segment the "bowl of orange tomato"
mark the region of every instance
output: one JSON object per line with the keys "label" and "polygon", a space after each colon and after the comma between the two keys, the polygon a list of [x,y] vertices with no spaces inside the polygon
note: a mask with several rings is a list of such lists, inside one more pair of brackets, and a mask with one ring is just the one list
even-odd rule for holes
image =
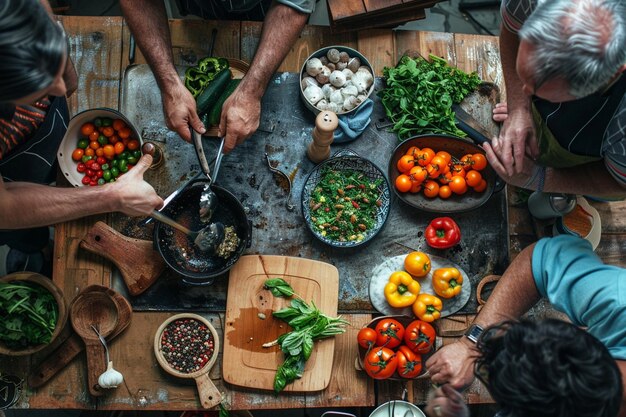
{"label": "bowl of orange tomato", "polygon": [[103,185],[115,181],[131,169],[141,157],[141,150],[142,140],[138,131],[123,114],[113,109],[105,108],[98,108],[84,111],[76,115],[71,119],[64,137],[58,149],[57,156],[60,168],[68,182],[75,187]]}
{"label": "bowl of orange tomato", "polygon": [[448,214],[463,212],[478,208],[488,201],[495,190],[498,178],[494,170],[488,163],[483,149],[472,142],[461,138],[443,135],[423,135],[407,139],[397,146],[391,157],[388,168],[388,176],[393,189],[399,199],[411,206],[428,212]]}

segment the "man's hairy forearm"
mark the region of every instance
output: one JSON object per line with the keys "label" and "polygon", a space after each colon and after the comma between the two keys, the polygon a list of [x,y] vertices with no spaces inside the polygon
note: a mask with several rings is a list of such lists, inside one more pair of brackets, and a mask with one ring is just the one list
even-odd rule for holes
{"label": "man's hairy forearm", "polygon": [[159,86],[162,91],[167,91],[170,85],[181,82],[174,65],[171,44],[169,27],[165,8],[163,0],[121,0],[120,3],[125,19],[131,30],[141,51],[151,68]]}
{"label": "man's hairy forearm", "polygon": [[309,16],[287,6],[275,3],[271,8],[265,18],[261,37],[258,48],[251,64],[250,69],[242,81],[240,89],[253,97],[260,99],[264,93],[271,78],[280,65],[300,34]]}
{"label": "man's hairy forearm", "polygon": [[118,208],[114,206],[116,200],[112,194],[113,188],[109,186],[70,188],[65,188],[18,182],[12,183],[0,183],[0,213],[0,229],[19,229],[50,225],[90,215],[114,211]]}

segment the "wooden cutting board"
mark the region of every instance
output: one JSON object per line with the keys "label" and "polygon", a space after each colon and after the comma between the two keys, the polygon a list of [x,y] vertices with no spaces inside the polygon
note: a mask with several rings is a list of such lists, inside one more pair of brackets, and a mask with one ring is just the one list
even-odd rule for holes
{"label": "wooden cutting board", "polygon": [[[285,359],[278,345],[263,349],[262,344],[275,340],[279,335],[291,330],[286,323],[272,317],[272,312],[290,305],[290,299],[274,297],[270,291],[263,289],[264,281],[269,278],[282,278],[290,284],[296,293],[309,303],[313,301],[320,310],[330,316],[337,316],[338,292],[338,270],[333,266],[323,262],[295,257],[254,255],[242,256],[230,271],[227,301],[223,356],[223,377],[226,382],[239,386],[259,389],[272,390],[276,369]],[[298,392],[317,391],[325,389],[330,381],[334,351],[334,337],[315,342],[313,353],[306,364],[305,371],[302,378],[286,386],[285,391]],[[260,314],[266,317],[261,319]]]}

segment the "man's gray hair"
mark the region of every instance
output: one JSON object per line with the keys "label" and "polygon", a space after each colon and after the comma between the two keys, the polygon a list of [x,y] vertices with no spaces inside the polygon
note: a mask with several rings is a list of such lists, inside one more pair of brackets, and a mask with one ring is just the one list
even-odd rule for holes
{"label": "man's gray hair", "polygon": [[536,89],[547,80],[557,77],[563,78],[570,84],[570,94],[576,97],[584,97],[597,91],[607,84],[622,65],[626,63],[626,0],[545,0],[539,4],[523,25],[519,33],[521,39],[530,42],[535,48],[534,61]]}

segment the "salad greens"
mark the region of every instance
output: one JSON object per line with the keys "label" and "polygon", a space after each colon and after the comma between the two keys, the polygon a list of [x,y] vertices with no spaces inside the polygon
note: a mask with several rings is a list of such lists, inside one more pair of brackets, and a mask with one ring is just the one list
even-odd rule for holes
{"label": "salad greens", "polygon": [[403,56],[396,67],[383,69],[386,87],[378,93],[388,118],[394,123],[392,131],[396,132],[401,141],[415,135],[428,133],[443,134],[465,137],[465,133],[456,127],[453,113],[451,106],[459,103],[479,86],[481,80],[475,72],[468,74],[457,68],[449,66],[445,60],[433,55],[429,55],[430,62],[422,57],[412,58],[408,56]]}
{"label": "salad greens", "polygon": [[11,282],[0,282],[0,314],[3,318],[0,322],[0,339],[8,348],[18,349],[50,342],[53,333],[58,319],[58,307],[56,301],[51,293],[40,285],[17,281]]}
{"label": "salad greens", "polygon": [[381,204],[380,198],[383,179],[379,178],[373,181],[362,172],[351,170],[334,170],[327,167],[322,170],[320,180],[311,194],[310,204],[311,218],[314,226],[326,238],[337,241],[359,241],[363,240],[367,232],[376,225],[378,208]]}
{"label": "salad greens", "polygon": [[294,381],[302,376],[306,362],[312,354],[314,341],[343,333],[348,322],[340,317],[335,318],[325,315],[317,308],[313,302],[309,305],[294,293],[292,288],[283,279],[266,279],[265,287],[274,289],[277,281],[282,281],[290,290],[274,296],[282,297],[289,292],[299,298],[292,299],[290,306],[273,313],[273,316],[287,322],[293,331],[282,334],[277,340],[263,345],[263,347],[269,347],[279,344],[285,356],[285,361],[278,367],[274,381],[274,390],[278,392],[282,391],[286,385]]}

